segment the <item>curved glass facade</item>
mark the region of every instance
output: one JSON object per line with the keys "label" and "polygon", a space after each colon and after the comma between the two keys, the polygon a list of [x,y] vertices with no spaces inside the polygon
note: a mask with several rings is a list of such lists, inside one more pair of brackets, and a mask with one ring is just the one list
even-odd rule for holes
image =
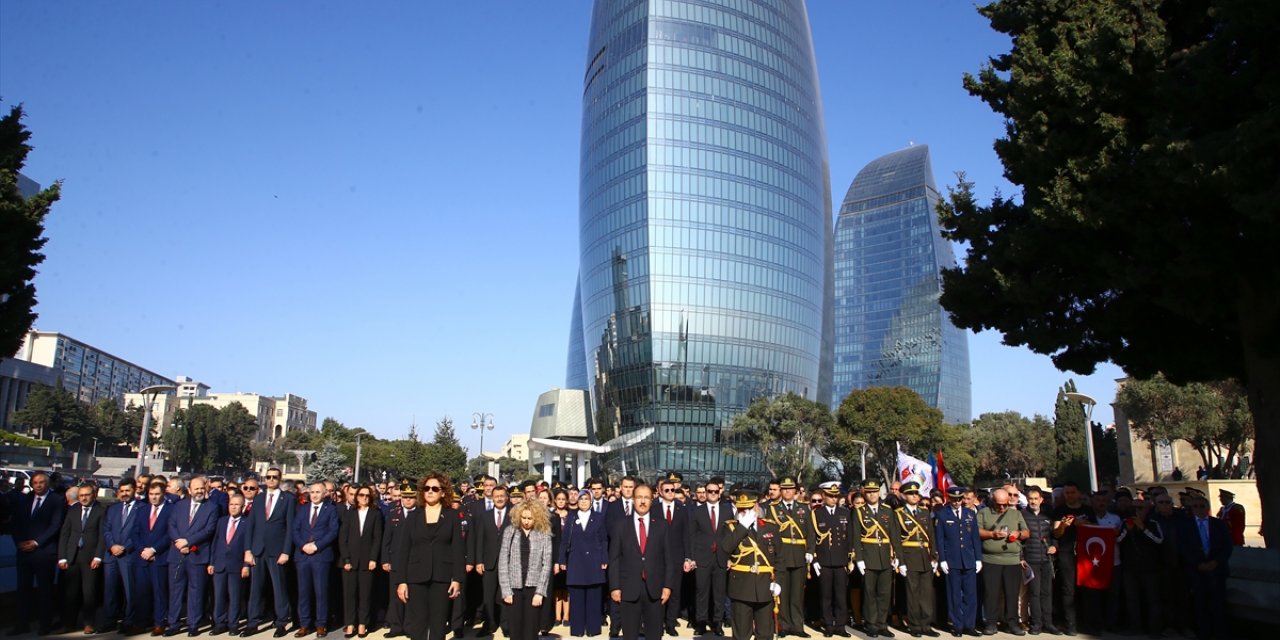
{"label": "curved glass facade", "polygon": [[836,225],[835,300],[836,327],[833,406],[838,406],[851,390],[879,386],[904,386],[915,390],[930,404],[940,409],[949,423],[970,421],[971,391],[967,334],[954,326],[939,303],[941,269],[956,266],[952,248],[941,236],[936,214],[937,192],[927,145],[918,145],[877,158],[862,169],[852,183],[840,209]]}
{"label": "curved glass facade", "polygon": [[585,390],[589,388],[589,378],[587,372],[585,350],[583,339],[581,308],[581,291],[580,286],[575,287],[575,294],[571,314],[565,389]]}
{"label": "curved glass facade", "polygon": [[596,0],[584,79],[580,180],[580,305],[585,359],[596,416],[596,443],[624,436],[630,445],[605,457],[610,470],[649,474],[676,469],[692,477],[720,471],[730,478],[754,476],[762,470],[755,457],[725,454],[722,431],[757,396],[790,392],[830,402],[829,355],[833,331],[831,202],[820,95],[806,8],[802,0]]}

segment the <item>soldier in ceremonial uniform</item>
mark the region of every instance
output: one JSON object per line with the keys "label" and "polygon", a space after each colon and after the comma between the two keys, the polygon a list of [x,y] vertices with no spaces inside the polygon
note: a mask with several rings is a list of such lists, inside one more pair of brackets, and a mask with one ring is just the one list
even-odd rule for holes
{"label": "soldier in ceremonial uniform", "polygon": [[919,483],[912,481],[901,485],[901,493],[905,504],[897,510],[897,519],[900,532],[898,571],[905,578],[908,631],[914,637],[928,636],[935,637],[940,635],[931,629],[934,612],[934,599],[933,576],[937,567],[936,556],[932,540],[932,521],[929,511],[920,505],[921,499]]}
{"label": "soldier in ceremonial uniform", "polygon": [[815,559],[812,566],[818,580],[820,607],[825,637],[837,636],[849,637],[846,627],[848,620],[848,567],[854,562],[851,544],[851,515],[849,509],[842,504],[843,493],[837,483],[822,488],[823,505],[812,511],[813,533],[815,544]]}
{"label": "soldier in ceremonial uniform", "polygon": [[[417,492],[411,481],[405,479],[400,482],[400,504],[388,512],[384,529],[381,567],[384,573],[390,574],[394,565],[403,560],[399,556],[399,537],[405,534],[399,530],[409,516],[415,512]],[[386,637],[393,638],[404,635],[405,603],[400,600],[396,592],[397,584],[389,580],[389,594],[386,615],[388,629]]]}
{"label": "soldier in ceremonial uniform", "polygon": [[976,574],[982,570],[981,547],[975,511],[962,503],[966,492],[965,487],[953,486],[948,489],[949,504],[937,511],[934,537],[940,570],[946,575],[946,586],[949,612],[953,636],[958,637],[966,633],[972,636],[982,635],[976,630],[976,619],[978,602]]}
{"label": "soldier in ceremonial uniform", "polygon": [[804,589],[808,565],[813,562],[814,545],[809,532],[811,528],[811,517],[808,505],[795,499],[798,487],[794,477],[783,477],[779,483],[780,499],[769,503],[768,518],[777,525],[781,533],[781,546],[779,551],[777,583],[781,585],[781,636],[793,635],[803,638],[811,637],[804,630]]}
{"label": "soldier in ceremonial uniform", "polygon": [[737,491],[734,502],[736,517],[720,529],[717,561],[728,566],[727,594],[731,601],[731,616],[732,636],[734,640],[747,640],[753,636],[758,640],[769,640],[774,636],[775,623],[774,618],[778,613],[778,598],[782,590],[776,579],[775,568],[778,564],[782,533],[776,524],[759,516],[762,510],[757,507],[755,494],[748,491]]}
{"label": "soldier in ceremonial uniform", "polygon": [[879,504],[881,484],[875,479],[863,480],[861,487],[865,502],[853,515],[852,545],[857,569],[864,576],[863,601],[863,612],[865,619],[865,630],[868,637],[894,637],[886,624],[891,600],[893,573],[897,565],[897,546],[899,541],[898,522],[893,510],[887,506]]}

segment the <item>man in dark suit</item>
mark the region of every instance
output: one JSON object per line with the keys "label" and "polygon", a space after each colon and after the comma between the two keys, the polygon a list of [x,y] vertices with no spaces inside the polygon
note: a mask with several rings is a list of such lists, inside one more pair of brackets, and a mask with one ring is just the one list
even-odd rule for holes
{"label": "man in dark suit", "polygon": [[18,501],[11,518],[10,531],[18,551],[16,563],[18,621],[13,630],[15,635],[29,631],[27,620],[33,610],[37,616],[38,632],[43,635],[51,631],[58,539],[66,510],[66,500],[50,491],[49,475],[42,471],[36,471],[30,478],[31,492]]}
{"label": "man in dark suit", "polygon": [[[628,475],[622,478],[618,485],[619,498],[608,502],[603,502],[606,519],[606,526],[610,531],[616,521],[629,518],[633,515],[634,501],[634,490],[638,483],[636,476]],[[621,619],[617,603],[608,598],[603,601],[604,609],[603,613],[607,613],[609,617],[609,637],[619,637],[621,633]],[[603,481],[596,479],[591,479],[588,484],[593,487],[598,484],[600,488],[598,493],[594,488],[590,490],[593,501],[593,510],[600,496],[604,494]]]}
{"label": "man in dark suit", "polygon": [[651,506],[651,511],[663,519],[667,526],[668,549],[673,558],[681,567],[681,575],[671,584],[672,594],[665,606],[665,634],[673,636],[679,635],[676,628],[681,607],[684,575],[693,571],[694,565],[688,546],[688,514],[684,504],[676,499],[681,477],[677,472],[671,472],[659,484],[659,497]]}
{"label": "man in dark suit", "polygon": [[[395,492],[400,496],[399,503],[388,515],[384,528],[382,555],[382,571],[389,577],[394,565],[400,562],[399,551],[399,536],[403,534],[402,526],[416,509],[417,490],[411,483],[405,482],[402,488]],[[388,579],[389,587],[386,618],[388,628],[386,637],[393,638],[404,634],[405,605],[396,594],[397,584]]]}
{"label": "man in dark suit", "polygon": [[1178,538],[1182,563],[1189,577],[1189,584],[1196,615],[1196,636],[1201,640],[1226,637],[1229,631],[1225,614],[1226,608],[1225,595],[1229,559],[1233,549],[1231,530],[1225,521],[1210,516],[1210,507],[1207,497],[1197,496],[1190,501],[1191,517],[1184,525],[1183,530]]}
{"label": "man in dark suit", "polygon": [[168,521],[171,550],[169,559],[170,581],[169,619],[165,635],[178,635],[180,621],[185,613],[189,636],[195,636],[203,618],[211,543],[219,516],[218,507],[207,500],[207,479],[202,476],[194,476],[188,483],[189,496],[173,505],[174,514]]}
{"label": "man in dark suit", "polygon": [[498,579],[497,564],[502,535],[509,523],[508,489],[500,485],[494,488],[492,492],[493,508],[480,515],[472,524],[472,535],[468,536],[467,543],[470,548],[466,556],[475,562],[474,571],[482,578],[481,607],[485,617],[485,624],[480,633],[484,635],[492,634],[502,623],[501,610],[497,603],[498,591]]}
{"label": "man in dark suit", "polygon": [[104,592],[103,606],[99,618],[99,631],[113,630],[118,620],[122,619],[126,631],[132,632],[138,630],[133,626],[137,621],[137,605],[133,596],[134,577],[131,573],[137,551],[135,531],[135,513],[144,511],[145,502],[136,501],[136,482],[131,478],[125,478],[118,485],[116,494],[117,502],[106,509],[102,527],[102,537],[105,551],[103,556]]}
{"label": "man in dark suit", "polygon": [[705,484],[706,503],[688,507],[690,536],[689,553],[695,565],[695,594],[693,615],[695,635],[704,635],[708,627],[718,636],[723,636],[724,605],[728,575],[725,563],[717,560],[721,530],[734,516],[734,508],[730,501],[723,498],[724,482],[722,478],[713,478]]}
{"label": "man in dark suit", "polygon": [[214,624],[212,633],[216,635],[225,632],[238,633],[241,599],[244,582],[249,576],[250,570],[244,559],[252,537],[252,521],[243,515],[245,500],[243,495],[230,495],[227,502],[228,515],[221,517],[217,523],[212,541],[212,549],[207,570],[214,582]]}
{"label": "man in dark suit", "polygon": [[135,537],[138,554],[134,567],[135,583],[134,594],[138,601],[139,620],[133,622],[133,626],[151,626],[151,636],[163,636],[168,619],[169,595],[169,553],[171,546],[168,523],[174,510],[173,505],[168,503],[163,482],[153,482],[147,489],[147,503],[135,518]]}
{"label": "man in dark suit", "polygon": [[251,567],[250,597],[247,624],[240,636],[247,637],[257,634],[257,627],[263,622],[266,587],[270,586],[274,603],[274,638],[284,637],[291,614],[286,578],[286,567],[294,550],[292,530],[297,498],[290,492],[281,490],[281,469],[272,467],[263,476],[266,491],[257,499],[251,512],[252,530],[251,548],[246,555],[246,561]]}
{"label": "man in dark suit", "polygon": [[635,509],[632,517],[616,522],[610,536],[608,567],[607,571],[611,600],[619,604],[623,637],[627,640],[637,640],[642,633],[648,640],[659,640],[663,634],[664,608],[672,593],[671,585],[681,578],[681,558],[675,557],[680,554],[671,548],[665,519],[651,513],[653,498],[652,488],[646,485],[639,485],[634,492]]}
{"label": "man in dark suit", "polygon": [[299,625],[294,637],[306,637],[314,627],[317,637],[322,638],[327,635],[329,604],[330,569],[334,561],[334,549],[339,531],[338,508],[327,500],[327,490],[324,482],[313,482],[309,488],[309,503],[299,508],[294,520],[293,539],[298,552],[295,562],[297,572]]}
{"label": "man in dark suit", "polygon": [[83,612],[84,620],[83,633],[90,634],[96,632],[93,624],[94,614],[98,604],[98,583],[104,553],[102,527],[105,510],[96,500],[96,485],[85,484],[69,490],[75,492],[77,502],[64,519],[58,546],[58,567],[63,573],[60,579],[63,586],[63,625],[65,634],[73,632],[79,615]]}

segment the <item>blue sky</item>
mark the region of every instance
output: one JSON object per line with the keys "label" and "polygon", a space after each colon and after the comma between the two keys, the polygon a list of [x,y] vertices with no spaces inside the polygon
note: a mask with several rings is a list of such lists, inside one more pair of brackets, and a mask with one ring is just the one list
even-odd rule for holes
{"label": "blue sky", "polygon": [[[577,192],[581,86],[590,13],[589,1],[100,3],[6,0],[0,4],[0,101],[24,104],[34,147],[24,173],[43,184],[64,179],[63,197],[47,222],[47,259],[39,271],[37,328],[62,332],[163,374],[193,376],[218,390],[302,395],[318,413],[387,437],[402,437],[413,419],[426,433],[440,416],[451,415],[474,455],[479,435],[468,428],[473,411],[494,412],[498,428],[484,437],[486,450],[528,427],[538,393],[562,384],[577,257]],[[837,204],[864,163],[912,143],[928,143],[942,189],[963,169],[982,194],[1016,192],[1004,179],[990,143],[1003,132],[1000,119],[961,87],[961,76],[1009,46],[967,2],[811,0],[809,8],[822,83],[833,191]],[[1100,403],[1094,419],[1109,423],[1117,368],[1108,364],[1089,377],[1058,372],[1047,357],[1004,345],[989,331],[970,338],[974,410],[1052,414],[1055,391],[1069,376]]]}

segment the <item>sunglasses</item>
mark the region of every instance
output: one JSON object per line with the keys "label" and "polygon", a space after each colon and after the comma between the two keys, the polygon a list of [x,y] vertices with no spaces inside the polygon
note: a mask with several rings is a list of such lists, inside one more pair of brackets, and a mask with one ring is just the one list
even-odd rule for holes
{"label": "sunglasses", "polygon": [[244,486],[240,488],[243,491],[257,491],[259,488],[256,486]]}
{"label": "sunglasses", "polygon": [[371,499],[371,494],[367,493],[359,493],[356,498],[360,498]]}
{"label": "sunglasses", "polygon": [[269,480],[275,479],[279,480],[281,476],[277,475],[266,475],[265,478]]}
{"label": "sunglasses", "polygon": [[424,487],[424,492],[429,493],[436,493],[442,491],[442,487],[434,485],[428,485]]}

